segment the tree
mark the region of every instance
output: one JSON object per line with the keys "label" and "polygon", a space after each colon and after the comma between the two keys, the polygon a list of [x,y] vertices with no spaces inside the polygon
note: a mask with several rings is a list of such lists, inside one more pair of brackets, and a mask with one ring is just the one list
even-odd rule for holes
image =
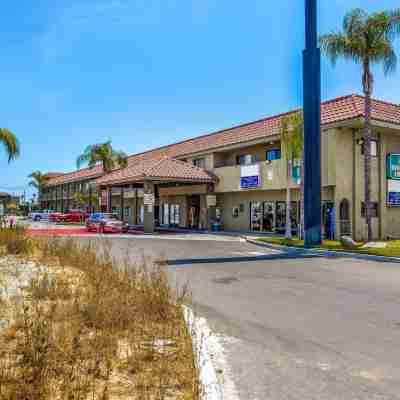
{"label": "tree", "polygon": [[397,58],[393,46],[393,39],[400,34],[400,9],[369,14],[360,9],[353,9],[344,18],[342,32],[334,32],[321,36],[320,43],[322,50],[330,59],[334,66],[338,58],[351,60],[362,66],[362,85],[365,98],[365,113],[363,137],[364,157],[364,189],[366,217],[366,222],[368,231],[367,236],[368,241],[372,240],[371,209],[371,100],[374,81],[371,69],[373,65],[381,64],[386,75],[396,70]]}
{"label": "tree", "polygon": [[37,189],[40,198],[42,191],[47,182],[48,182],[49,178],[47,175],[39,171],[34,171],[27,177],[31,179],[29,182],[29,186],[31,186]]}
{"label": "tree", "polygon": [[94,167],[95,165],[102,164],[104,172],[109,172],[116,168],[116,167],[123,168],[127,166],[127,155],[123,152],[114,150],[111,144],[111,141],[107,141],[107,142],[99,144],[89,145],[84,151],[77,159],[77,168],[79,169],[83,163],[87,163],[89,167]]}
{"label": "tree", "polygon": [[73,200],[80,208],[87,207],[91,204],[91,205],[95,204],[98,200],[98,198],[96,194],[91,192],[87,193],[75,192],[73,195]]}
{"label": "tree", "polygon": [[0,128],[0,142],[3,144],[7,154],[8,158],[8,162],[12,162],[11,161],[16,159],[20,154],[20,147],[19,142],[17,138],[12,132],[5,128]]}
{"label": "tree", "polygon": [[[303,170],[302,162],[303,156],[303,116],[302,112],[294,112],[296,113],[289,114],[283,117],[281,123],[281,142],[287,164],[287,177],[286,200],[286,223],[285,236],[288,240],[292,238],[291,210],[291,189],[293,177],[293,160],[300,160],[300,169]],[[301,179],[301,194],[303,199],[303,179]],[[301,204],[301,210],[303,210],[303,204]],[[302,230],[302,221],[300,224]]]}

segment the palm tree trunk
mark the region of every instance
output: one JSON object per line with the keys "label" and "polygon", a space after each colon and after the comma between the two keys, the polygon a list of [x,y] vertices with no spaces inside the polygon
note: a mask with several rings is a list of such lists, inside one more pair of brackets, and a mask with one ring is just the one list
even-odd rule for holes
{"label": "palm tree trunk", "polygon": [[364,181],[365,203],[365,214],[367,229],[367,241],[372,241],[371,205],[371,105],[372,83],[372,78],[368,62],[364,64],[363,86],[365,97],[365,119],[363,139],[364,153]]}
{"label": "palm tree trunk", "polygon": [[289,160],[288,162],[287,169],[288,167],[287,176],[287,180],[286,201],[286,222],[285,237],[290,240],[292,237],[291,215],[291,163]]}

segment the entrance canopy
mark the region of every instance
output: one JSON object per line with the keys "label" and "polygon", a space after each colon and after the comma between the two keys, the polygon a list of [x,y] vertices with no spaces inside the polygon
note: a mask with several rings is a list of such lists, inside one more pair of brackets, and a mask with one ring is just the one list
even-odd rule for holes
{"label": "entrance canopy", "polygon": [[217,178],[209,172],[190,163],[166,157],[161,158],[145,160],[138,162],[121,169],[116,170],[96,180],[97,186],[109,186],[136,183],[141,183],[145,181],[152,181],[156,183],[169,182],[196,183],[211,183],[216,182]]}

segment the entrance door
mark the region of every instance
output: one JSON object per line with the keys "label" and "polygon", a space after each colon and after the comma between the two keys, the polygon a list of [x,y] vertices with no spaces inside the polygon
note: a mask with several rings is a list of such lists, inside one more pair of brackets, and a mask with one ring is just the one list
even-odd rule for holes
{"label": "entrance door", "polygon": [[250,230],[253,231],[262,231],[263,216],[262,203],[260,202],[251,202],[250,205]]}
{"label": "entrance door", "polygon": [[269,232],[273,231],[273,230],[275,226],[275,203],[270,201],[265,201],[263,204],[263,230]]}
{"label": "entrance door", "polygon": [[180,205],[178,204],[171,204],[170,207],[170,225],[174,227],[178,227],[180,223]]}
{"label": "entrance door", "polygon": [[199,228],[200,218],[200,195],[194,195],[190,197],[189,196],[188,202],[189,206],[188,213],[188,227],[192,229],[197,229]]}
{"label": "entrance door", "polygon": [[335,231],[335,220],[334,203],[329,201],[330,202],[323,202],[322,209],[323,233],[323,237],[326,239],[332,240],[334,239]]}

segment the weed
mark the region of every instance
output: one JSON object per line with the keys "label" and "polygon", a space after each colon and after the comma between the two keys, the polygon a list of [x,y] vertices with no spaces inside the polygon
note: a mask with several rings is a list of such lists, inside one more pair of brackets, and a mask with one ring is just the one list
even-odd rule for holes
{"label": "weed", "polygon": [[[44,400],[63,399],[67,400],[160,399],[200,399],[200,392],[190,333],[186,327],[181,306],[187,299],[187,290],[175,291],[170,287],[165,270],[144,260],[140,263],[132,263],[127,259],[121,263],[114,261],[109,244],[90,243],[84,246],[71,240],[57,239],[36,239],[31,242],[36,263],[48,267],[35,275],[25,291],[24,301],[13,305],[13,315],[5,329],[0,329],[0,374],[0,400]],[[0,246],[6,242],[0,234]]]}

